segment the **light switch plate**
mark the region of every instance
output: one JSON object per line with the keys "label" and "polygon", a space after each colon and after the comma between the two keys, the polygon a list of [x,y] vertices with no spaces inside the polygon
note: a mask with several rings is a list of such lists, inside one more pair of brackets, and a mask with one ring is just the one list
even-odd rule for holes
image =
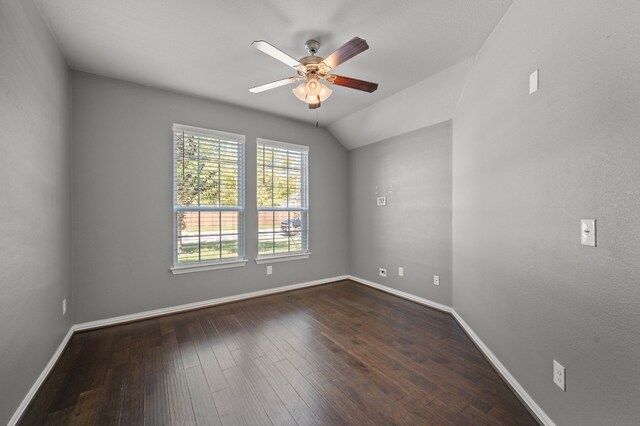
{"label": "light switch plate", "polygon": [[386,197],[377,197],[377,206],[386,206]]}
{"label": "light switch plate", "polygon": [[529,94],[532,94],[538,90],[539,86],[539,71],[537,68],[529,77]]}
{"label": "light switch plate", "polygon": [[581,219],[581,244],[587,246],[591,246],[596,247],[596,221],[592,219]]}

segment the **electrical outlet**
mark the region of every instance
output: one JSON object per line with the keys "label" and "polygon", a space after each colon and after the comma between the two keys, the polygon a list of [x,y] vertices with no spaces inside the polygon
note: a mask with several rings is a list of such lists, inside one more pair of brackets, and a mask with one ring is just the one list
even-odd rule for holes
{"label": "electrical outlet", "polygon": [[266,271],[267,275],[271,275],[273,272],[272,265],[268,265],[266,268]]}
{"label": "electrical outlet", "polygon": [[440,279],[438,275],[434,275],[433,278],[433,284],[437,286],[441,285],[440,284]]}
{"label": "electrical outlet", "polygon": [[62,302],[62,312],[63,316],[66,315],[67,307],[67,300],[65,297]]}
{"label": "electrical outlet", "polygon": [[377,200],[377,206],[386,206],[387,202],[386,197],[382,196],[384,197],[377,197],[376,202]]}
{"label": "electrical outlet", "polygon": [[398,274],[400,277],[404,276],[404,269],[403,267],[399,267],[398,270]]}
{"label": "electrical outlet", "polygon": [[561,389],[566,392],[565,379],[565,367],[560,364],[555,360],[553,362],[553,379],[555,384]]}
{"label": "electrical outlet", "polygon": [[386,277],[387,275],[387,270],[384,268],[379,268],[379,275],[383,277]]}

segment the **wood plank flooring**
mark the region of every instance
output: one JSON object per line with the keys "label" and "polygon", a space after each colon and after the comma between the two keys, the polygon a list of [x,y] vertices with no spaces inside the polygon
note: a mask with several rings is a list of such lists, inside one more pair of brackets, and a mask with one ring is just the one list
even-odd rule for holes
{"label": "wood plank flooring", "polygon": [[349,281],[335,283],[113,327],[76,334],[20,422],[24,425],[119,425],[271,425],[374,425],[461,425],[465,424],[512,425],[537,424],[524,407],[494,371],[451,316]]}

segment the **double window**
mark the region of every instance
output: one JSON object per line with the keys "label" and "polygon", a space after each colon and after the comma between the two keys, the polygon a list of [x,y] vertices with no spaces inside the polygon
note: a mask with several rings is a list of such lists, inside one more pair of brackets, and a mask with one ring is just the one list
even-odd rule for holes
{"label": "double window", "polygon": [[258,220],[258,261],[275,257],[284,258],[290,256],[308,256],[308,147],[261,139],[257,139],[257,198]]}
{"label": "double window", "polygon": [[[175,124],[173,128],[174,142],[174,264],[172,271],[176,273],[236,266],[246,264],[244,244],[245,239],[244,164],[245,136]],[[256,189],[258,217],[258,263],[308,257],[308,147],[261,139],[257,139],[257,185]]]}
{"label": "double window", "polygon": [[173,273],[204,266],[214,267],[235,266],[245,263],[244,252],[244,136],[174,124],[173,128],[174,140],[174,264]]}

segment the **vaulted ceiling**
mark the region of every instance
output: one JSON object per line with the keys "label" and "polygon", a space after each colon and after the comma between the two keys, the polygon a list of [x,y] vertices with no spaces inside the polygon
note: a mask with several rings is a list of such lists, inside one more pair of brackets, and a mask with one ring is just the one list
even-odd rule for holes
{"label": "vaulted ceiling", "polygon": [[[317,3],[285,0],[35,0],[52,31],[70,67],[77,70],[212,99],[314,123],[317,113],[321,125],[325,126],[388,97],[457,63],[476,53],[514,0],[328,0]],[[326,56],[355,35],[366,39],[371,48],[338,67],[339,74],[379,83],[379,89],[371,94],[334,85],[334,94],[317,110],[310,110],[291,93],[292,85],[257,94],[247,91],[250,87],[294,75],[290,68],[251,47],[253,40],[266,40],[297,59],[306,56],[304,41],[312,38],[322,42],[318,56]]]}

